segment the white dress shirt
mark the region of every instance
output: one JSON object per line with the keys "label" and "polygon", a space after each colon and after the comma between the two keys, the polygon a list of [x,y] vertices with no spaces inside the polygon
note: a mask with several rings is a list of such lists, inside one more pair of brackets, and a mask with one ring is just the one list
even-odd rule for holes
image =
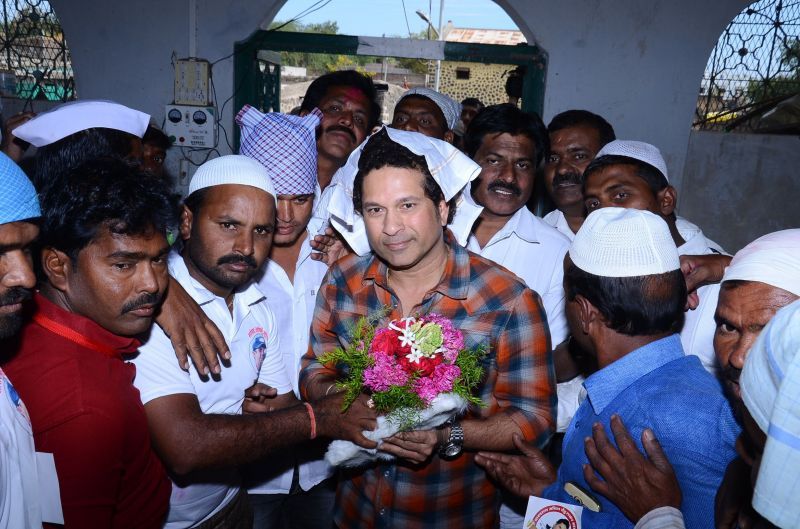
{"label": "white dress shirt", "polygon": [[[482,249],[474,235],[470,236],[466,245],[467,249],[499,264],[518,276],[531,289],[539,294],[546,312],[552,347],[556,346],[565,340],[569,334],[565,313],[565,295],[563,287],[563,267],[564,257],[571,244],[568,239],[546,224],[523,205],[490,240]],[[463,201],[475,203],[468,188],[463,191]]]}
{"label": "white dress shirt", "polygon": [[[139,389],[143,405],[159,397],[178,394],[192,394],[196,396],[203,414],[241,414],[245,390],[257,381],[276,388],[280,395],[292,391],[292,386],[287,377],[280,352],[275,319],[262,293],[253,282],[234,295],[232,315],[225,300],[209,291],[190,275],[182,256],[173,250],[169,257],[169,269],[172,276],[200,306],[221,332],[230,350],[231,358],[227,366],[223,364],[221,374],[217,377],[200,378],[195,369],[181,370],[169,339],[158,326],[153,326],[149,340],[140,347],[138,356],[132,361],[136,366],[135,386]],[[205,474],[205,478],[183,487],[174,484],[165,529],[190,527],[212,516],[230,502],[240,490],[241,477],[237,468],[229,468]]]}

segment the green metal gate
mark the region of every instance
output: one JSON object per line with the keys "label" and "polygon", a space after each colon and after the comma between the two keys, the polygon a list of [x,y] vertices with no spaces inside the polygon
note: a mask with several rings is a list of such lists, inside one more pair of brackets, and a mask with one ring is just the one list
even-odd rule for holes
{"label": "green metal gate", "polygon": [[[526,45],[510,46],[402,39],[286,32],[259,30],[243,41],[236,43],[234,49],[234,101],[236,111],[247,103],[263,111],[289,111],[280,107],[280,65],[264,59],[264,52],[294,51],[294,52],[419,58],[424,59],[524,66],[522,105],[523,110],[542,113],[547,59],[546,55],[539,47]],[[238,148],[238,128],[235,133],[235,140]]]}

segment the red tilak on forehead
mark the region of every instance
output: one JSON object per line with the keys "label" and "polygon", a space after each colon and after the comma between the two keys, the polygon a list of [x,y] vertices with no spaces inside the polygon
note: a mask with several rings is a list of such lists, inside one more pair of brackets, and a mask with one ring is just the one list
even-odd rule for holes
{"label": "red tilak on forehead", "polygon": [[350,87],[346,90],[345,94],[348,98],[353,99],[357,99],[362,98],[365,96],[364,95],[361,91],[361,90],[355,87]]}

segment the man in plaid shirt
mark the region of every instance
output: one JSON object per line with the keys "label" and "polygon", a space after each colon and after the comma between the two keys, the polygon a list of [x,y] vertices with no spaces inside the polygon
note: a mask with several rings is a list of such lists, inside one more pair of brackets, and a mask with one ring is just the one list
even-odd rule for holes
{"label": "man in plaid shirt", "polygon": [[[466,347],[484,344],[490,349],[484,363],[485,377],[477,392],[485,404],[454,423],[436,430],[405,432],[383,441],[379,449],[397,457],[396,462],[382,462],[346,473],[338,489],[335,521],[340,528],[367,527],[440,528],[488,528],[498,526],[499,491],[473,461],[475,450],[513,451],[513,434],[544,444],[554,427],[554,375],[548,326],[539,296],[506,270],[458,245],[445,227],[454,212],[454,200],[443,191],[459,172],[447,168],[454,156],[442,143],[415,133],[385,129],[374,135],[361,152],[353,187],[353,206],[362,215],[373,254],[362,257],[351,255],[334,264],[322,284],[312,326],[311,348],[304,361],[300,385],[306,399],[318,398],[337,389],[333,385],[339,373],[317,363],[316,357],[348,342],[351,324],[359,317],[389,307],[388,319],[435,312],[451,319],[464,335]],[[362,394],[347,413],[367,405],[367,396]],[[446,445],[452,457],[441,457],[436,450]]]}

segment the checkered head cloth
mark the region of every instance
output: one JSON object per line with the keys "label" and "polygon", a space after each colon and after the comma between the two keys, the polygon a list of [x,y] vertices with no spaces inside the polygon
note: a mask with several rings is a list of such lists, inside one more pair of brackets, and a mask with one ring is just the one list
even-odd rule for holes
{"label": "checkered head cloth", "polygon": [[21,169],[5,154],[0,153],[0,224],[4,224],[34,218],[41,216],[38,198],[33,185]]}
{"label": "checkered head cloth", "polygon": [[241,130],[241,141],[240,154],[256,160],[266,167],[278,194],[292,195],[311,194],[315,193],[317,178],[317,157],[315,131],[321,120],[322,113],[317,109],[302,117],[273,112],[265,115],[249,105],[245,105],[236,116],[235,120]]}

